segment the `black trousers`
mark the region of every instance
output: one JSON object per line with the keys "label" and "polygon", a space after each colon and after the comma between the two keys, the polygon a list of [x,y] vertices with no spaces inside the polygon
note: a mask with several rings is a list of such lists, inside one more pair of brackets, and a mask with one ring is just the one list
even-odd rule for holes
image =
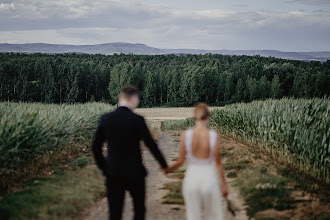
{"label": "black trousers", "polygon": [[134,209],[134,220],[144,220],[145,218],[145,177],[119,177],[107,176],[106,181],[107,191],[107,195],[109,206],[109,220],[122,220],[122,214],[124,203],[125,196],[125,192],[128,191],[132,197],[133,201]]}

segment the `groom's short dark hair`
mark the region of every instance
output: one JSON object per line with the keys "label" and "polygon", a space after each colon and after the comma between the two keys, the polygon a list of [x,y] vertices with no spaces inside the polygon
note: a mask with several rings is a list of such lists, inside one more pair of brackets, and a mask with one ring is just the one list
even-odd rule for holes
{"label": "groom's short dark hair", "polygon": [[138,94],[140,94],[138,89],[136,87],[129,85],[124,87],[121,90],[120,95],[122,95],[128,98],[129,98],[135,95],[138,96],[140,95]]}

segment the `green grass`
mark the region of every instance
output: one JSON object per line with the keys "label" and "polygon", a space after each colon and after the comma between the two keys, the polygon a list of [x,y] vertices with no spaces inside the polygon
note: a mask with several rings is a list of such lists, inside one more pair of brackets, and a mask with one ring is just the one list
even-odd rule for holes
{"label": "green grass", "polygon": [[265,172],[259,169],[246,169],[241,173],[235,181],[235,186],[239,188],[241,194],[244,198],[248,206],[247,213],[250,218],[254,217],[257,212],[273,208],[277,210],[284,210],[294,208],[294,202],[290,196],[290,190],[287,189],[288,180],[284,178]]}
{"label": "green grass", "polygon": [[235,160],[233,161],[228,162],[224,165],[224,169],[227,170],[236,170],[238,171],[243,170],[247,168],[249,163],[251,162],[247,160]]}
{"label": "green grass", "polygon": [[237,173],[235,172],[231,172],[227,174],[227,177],[230,178],[236,178],[237,177]]}
{"label": "green grass", "polygon": [[77,161],[77,165],[81,168],[82,168],[88,165],[89,163],[89,161],[87,157],[83,156],[78,158],[77,157],[76,163]]}
{"label": "green grass", "polygon": [[328,204],[330,204],[330,188],[329,184],[325,184],[307,176],[306,175],[305,173],[294,170],[292,167],[283,167],[279,169],[278,170],[281,175],[295,183],[294,188],[298,190],[302,190],[313,194],[317,193],[319,195],[318,199],[323,203]]}
{"label": "green grass", "polygon": [[91,205],[97,200],[105,196],[104,178],[94,164],[82,168],[76,167],[74,170],[55,172],[52,177],[44,176],[33,178],[26,182],[26,187],[23,191],[8,193],[0,203],[0,219],[16,220],[21,219],[73,219]]}

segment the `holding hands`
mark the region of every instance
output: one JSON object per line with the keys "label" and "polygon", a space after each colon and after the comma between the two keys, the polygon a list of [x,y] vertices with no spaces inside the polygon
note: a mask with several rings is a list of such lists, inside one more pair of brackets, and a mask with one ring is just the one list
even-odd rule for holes
{"label": "holding hands", "polygon": [[225,199],[228,199],[228,189],[226,184],[223,184],[221,187],[221,191],[222,195]]}
{"label": "holding hands", "polygon": [[168,168],[164,168],[160,167],[160,171],[164,173],[165,175],[169,173],[170,172]]}

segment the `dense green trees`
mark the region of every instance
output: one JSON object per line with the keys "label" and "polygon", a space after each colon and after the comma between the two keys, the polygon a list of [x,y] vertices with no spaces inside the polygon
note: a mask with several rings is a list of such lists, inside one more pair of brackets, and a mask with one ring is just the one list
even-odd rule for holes
{"label": "dense green trees", "polygon": [[51,103],[100,101],[116,103],[118,93],[122,86],[129,84],[137,86],[141,90],[142,106],[164,105],[171,106],[187,106],[202,101],[212,104],[223,104],[235,102],[248,102],[258,99],[289,97],[321,97],[330,95],[330,61],[323,63],[294,61],[256,56],[228,56],[205,54],[207,55],[158,55],[154,56],[140,55],[115,55],[111,56],[99,55],[69,54],[58,55],[34,54],[0,54],[0,101],[10,100],[15,101],[34,101]]}
{"label": "dense green trees", "polygon": [[118,97],[118,95],[122,87],[129,84],[132,84],[133,73],[132,68],[133,70],[133,66],[132,65],[125,62],[124,63],[120,63],[114,66],[110,74],[109,90],[110,96],[113,101],[116,101]]}
{"label": "dense green trees", "polygon": [[278,75],[274,75],[274,76],[271,83],[271,98],[276,99],[281,97],[282,92],[280,80]]}

